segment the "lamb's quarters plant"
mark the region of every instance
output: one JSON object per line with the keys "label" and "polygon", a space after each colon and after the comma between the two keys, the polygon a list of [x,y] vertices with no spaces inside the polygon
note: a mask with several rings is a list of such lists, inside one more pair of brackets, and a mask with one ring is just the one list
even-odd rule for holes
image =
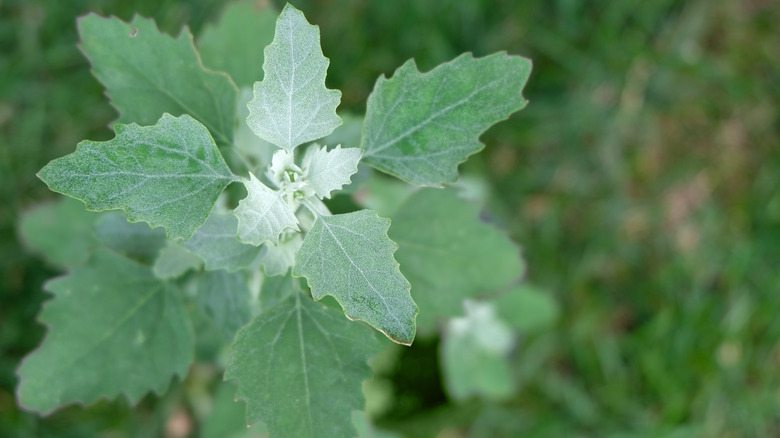
{"label": "lamb's quarters plant", "polygon": [[[268,27],[270,10],[257,11],[247,2],[232,5],[217,25],[205,31],[197,46],[186,27],[176,39],[161,33],[153,22],[137,15],[130,23],[89,14],[78,21],[82,49],[120,116],[114,126],[115,138],[105,142],[82,141],[72,154],[52,161],[37,174],[52,190],[82,201],[90,211],[124,210],[126,219],[115,212],[95,215],[65,199],[27,214],[21,228],[27,243],[67,273],[44,286],[54,296],[40,315],[49,335],[20,365],[19,404],[47,415],[61,406],[123,395],[133,404],[149,391],[164,392],[173,376],[184,377],[194,357],[193,311],[205,316],[227,340],[232,357],[224,376],[237,384],[236,398],[246,402],[246,423],[265,422],[271,436],[354,436],[352,411],[364,409],[361,382],[372,375],[367,360],[383,348],[372,327],[397,344],[411,345],[417,333],[419,304],[420,337],[445,329],[444,361],[453,397],[476,393],[503,397],[508,388],[498,375],[482,377],[469,368],[487,360],[502,370],[514,338],[512,322],[502,322],[492,303],[524,303],[507,293],[523,274],[519,250],[504,233],[480,218],[480,208],[443,185],[457,181],[457,166],[483,147],[478,138],[487,128],[525,106],[521,91],[531,71],[530,60],[500,52],[478,59],[467,53],[424,74],[409,60],[388,79],[381,76],[368,100],[364,121],[350,116],[346,125],[336,112],[342,93],[324,86],[329,62],[320,49],[319,28],[308,23],[301,12],[288,4],[278,17],[273,34]],[[368,208],[332,215],[328,205],[334,194],[348,186],[357,204],[378,206],[389,219]],[[365,164],[424,189],[404,188],[371,171]],[[467,305],[467,316],[458,320],[464,299],[480,300]],[[336,299],[325,306],[317,301],[328,295]],[[246,192],[236,200],[236,185]],[[456,364],[465,355],[475,360]],[[357,415],[362,430],[367,419]]]}

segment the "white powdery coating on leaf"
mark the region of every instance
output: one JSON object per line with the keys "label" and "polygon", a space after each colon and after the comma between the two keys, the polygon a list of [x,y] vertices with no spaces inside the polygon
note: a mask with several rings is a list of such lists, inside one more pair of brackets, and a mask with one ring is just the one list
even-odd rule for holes
{"label": "white powdery coating on leaf", "polygon": [[374,211],[362,210],[357,212],[332,216],[322,216],[317,219],[312,229],[306,236],[296,258],[294,274],[307,277],[314,299],[320,299],[326,295],[331,295],[340,303],[349,318],[362,320],[382,332],[394,342],[410,345],[414,338],[416,330],[415,320],[418,310],[410,294],[410,284],[401,273],[393,254],[397,247],[386,235],[390,220],[378,217]]}
{"label": "white powdery coating on leaf", "polygon": [[312,145],[304,156],[302,166],[304,172],[303,178],[314,190],[319,198],[330,198],[330,191],[339,190],[342,186],[350,183],[352,175],[357,172],[357,165],[361,158],[363,152],[357,148],[350,148],[342,149],[340,145],[330,151],[317,145]]}
{"label": "white powdery coating on leaf", "polygon": [[475,59],[469,54],[464,54],[426,73],[420,73],[412,59],[399,68],[390,79],[380,76],[368,100],[361,147],[367,163],[383,171],[415,184],[433,186],[456,181],[457,166],[483,147],[478,137],[492,125],[525,106],[521,91],[530,74],[531,64],[526,58],[497,53],[486,57]]}
{"label": "white powdery coating on leaf", "polygon": [[279,193],[267,187],[258,180],[254,175],[250,173],[250,180],[243,180],[248,193],[246,198],[239,202],[239,206],[234,210],[235,216],[239,219],[238,236],[241,241],[255,245],[259,245],[266,241],[277,244],[281,233],[288,228],[299,231],[297,218]]}
{"label": "white powdery coating on leaf", "polygon": [[331,133],[341,122],[335,111],[340,102],[341,94],[339,90],[330,90],[325,87],[325,79],[329,61],[324,57],[320,48],[318,27],[310,25],[301,12],[288,4],[278,18],[274,40],[265,50],[264,81],[254,83],[254,98],[248,105],[250,112],[247,122],[251,129],[261,138],[289,151],[303,143],[321,138]]}

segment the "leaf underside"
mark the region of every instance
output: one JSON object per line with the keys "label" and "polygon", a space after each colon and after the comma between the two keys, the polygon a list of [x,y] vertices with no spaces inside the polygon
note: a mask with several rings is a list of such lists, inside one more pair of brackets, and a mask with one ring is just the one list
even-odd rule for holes
{"label": "leaf underside", "polygon": [[99,211],[114,209],[124,209],[130,222],[145,221],[153,227],[164,226],[170,238],[188,238],[206,219],[220,193],[234,178],[208,132],[200,123],[186,115],[176,118],[166,113],[155,126],[143,127],[135,124],[115,126],[116,138],[104,142],[82,141],[73,153],[50,162],[37,174],[52,190],[82,200],[90,210]]}
{"label": "leaf underside", "polygon": [[341,122],[335,111],[340,102],[342,92],[325,88],[325,79],[329,61],[321,53],[319,27],[310,25],[306,20],[302,12],[288,4],[278,18],[273,43],[266,47],[263,67],[264,80],[254,84],[254,99],[247,104],[251,112],[246,122],[259,137],[289,151],[301,144],[321,138],[331,133]]}
{"label": "leaf underside", "polygon": [[107,94],[120,114],[118,123],[137,123],[141,125],[152,125],[165,113],[177,115],[188,114],[205,125],[220,145],[232,145],[235,118],[235,108],[238,90],[226,74],[209,71],[203,67],[194,46],[192,36],[186,26],[175,39],[160,32],[153,20],[135,16],[132,22],[126,23],[115,17],[104,18],[94,14],[90,14],[78,19],[78,28],[81,39],[80,48],[91,62],[93,75],[105,86]]}
{"label": "leaf underside", "polygon": [[320,299],[326,295],[331,295],[339,302],[349,318],[364,321],[382,332],[394,342],[410,345],[414,338],[416,329],[415,320],[418,309],[410,294],[410,285],[399,270],[393,254],[397,246],[386,234],[391,221],[378,217],[374,211],[363,210],[341,215],[318,217],[305,239],[297,254],[293,274],[306,277],[314,299]]}
{"label": "leaf underside", "polygon": [[18,371],[21,382],[17,393],[21,406],[47,414],[63,405],[76,402],[90,404],[101,398],[113,398],[123,393],[131,403],[135,403],[150,390],[161,393],[167,388],[172,376],[184,377],[194,356],[194,339],[189,319],[176,291],[153,276],[151,269],[106,249],[98,249],[86,265],[76,268],[68,275],[51,281],[44,287],[56,296],[45,305],[39,320],[50,328],[40,347],[25,358]]}
{"label": "leaf underside", "polygon": [[503,232],[481,220],[479,207],[459,198],[452,189],[421,189],[409,198],[392,217],[392,226],[387,234],[400,246],[395,255],[400,264],[402,273],[410,280],[415,299],[420,309],[418,328],[423,333],[431,333],[441,319],[458,315],[461,311],[461,302],[466,298],[503,289],[513,282],[521,278],[524,268],[519,249]]}
{"label": "leaf underside", "polygon": [[364,400],[360,382],[372,375],[366,360],[380,350],[380,344],[371,331],[361,324],[348,321],[340,312],[312,301],[298,292],[284,301],[259,315],[248,325],[239,330],[232,348],[233,358],[225,373],[225,380],[236,379],[239,387],[235,397],[247,402],[247,423],[266,422],[271,437],[335,437],[355,435],[351,419],[351,411],[363,408]]}
{"label": "leaf underside", "polygon": [[381,75],[368,99],[361,147],[364,151],[364,161],[378,169],[414,184],[435,186],[456,181],[458,165],[483,148],[478,137],[492,125],[524,107],[527,103],[520,93],[531,72],[531,60],[502,52],[476,59],[466,53],[426,73],[420,73],[413,60],[409,60],[388,79]]}

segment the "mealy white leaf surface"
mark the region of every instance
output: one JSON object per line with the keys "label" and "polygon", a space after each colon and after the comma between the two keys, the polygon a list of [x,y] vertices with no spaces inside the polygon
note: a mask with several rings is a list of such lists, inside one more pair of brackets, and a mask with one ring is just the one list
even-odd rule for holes
{"label": "mealy white leaf surface", "polygon": [[363,152],[358,148],[349,148],[343,149],[339,146],[329,151],[325,148],[315,144],[309,147],[301,165],[304,172],[303,179],[311,186],[318,197],[323,198],[330,198],[331,191],[340,189],[351,182],[351,176],[357,172],[357,165],[361,158]]}
{"label": "mealy white leaf surface", "polygon": [[282,197],[280,193],[269,188],[259,181],[254,175],[250,173],[250,180],[243,180],[247,190],[247,197],[240,201],[234,212],[239,221],[238,230],[238,237],[243,242],[255,245],[259,245],[266,241],[277,244],[281,233],[288,228],[299,230],[297,220],[293,212]]}
{"label": "mealy white leaf surface", "polygon": [[324,86],[329,60],[323,56],[320,46],[319,29],[307,22],[302,12],[288,4],[278,18],[273,43],[265,48],[264,80],[254,84],[254,98],[248,105],[250,112],[247,123],[259,137],[289,151],[303,143],[321,138],[331,133],[341,122],[335,111],[340,102],[341,92],[337,90],[329,90]]}

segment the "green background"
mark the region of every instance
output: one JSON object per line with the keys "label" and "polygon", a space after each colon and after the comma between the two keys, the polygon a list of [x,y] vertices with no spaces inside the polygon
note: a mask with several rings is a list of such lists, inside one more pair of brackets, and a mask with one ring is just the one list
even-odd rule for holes
{"label": "green background", "polygon": [[[470,159],[461,171],[489,180],[490,214],[523,246],[531,282],[552,294],[561,306],[561,318],[552,329],[525,337],[516,352],[518,388],[514,398],[486,409],[478,399],[452,403],[441,388],[436,342],[421,342],[404,352],[389,376],[395,391],[393,404],[375,421],[380,427],[423,436],[664,436],[775,436],[780,434],[780,196],[780,31],[780,3],[762,0],[664,0],[392,1],[322,0],[292,2],[321,30],[323,51],[331,62],[327,84],[344,92],[340,109],[360,113],[379,73],[388,75],[413,56],[423,72],[468,50],[479,56],[502,50],[532,58],[535,67],[525,93],[529,106],[483,135],[486,151]],[[117,116],[78,50],[75,17],[91,11],[130,20],[135,12],[154,18],[163,30],[174,34],[186,22],[197,36],[204,23],[216,21],[224,2],[0,0],[0,436],[178,436],[172,425],[191,420],[189,400],[197,400],[201,383],[214,378],[219,371],[198,365],[163,398],[148,397],[133,411],[123,402],[102,402],[93,408],[69,407],[44,420],[18,409],[14,397],[18,360],[38,344],[45,331],[34,319],[46,297],[40,285],[59,273],[25,250],[17,240],[16,221],[23,210],[54,196],[34,175],[48,160],[70,153],[81,139],[106,140],[114,136],[107,126]]]}

